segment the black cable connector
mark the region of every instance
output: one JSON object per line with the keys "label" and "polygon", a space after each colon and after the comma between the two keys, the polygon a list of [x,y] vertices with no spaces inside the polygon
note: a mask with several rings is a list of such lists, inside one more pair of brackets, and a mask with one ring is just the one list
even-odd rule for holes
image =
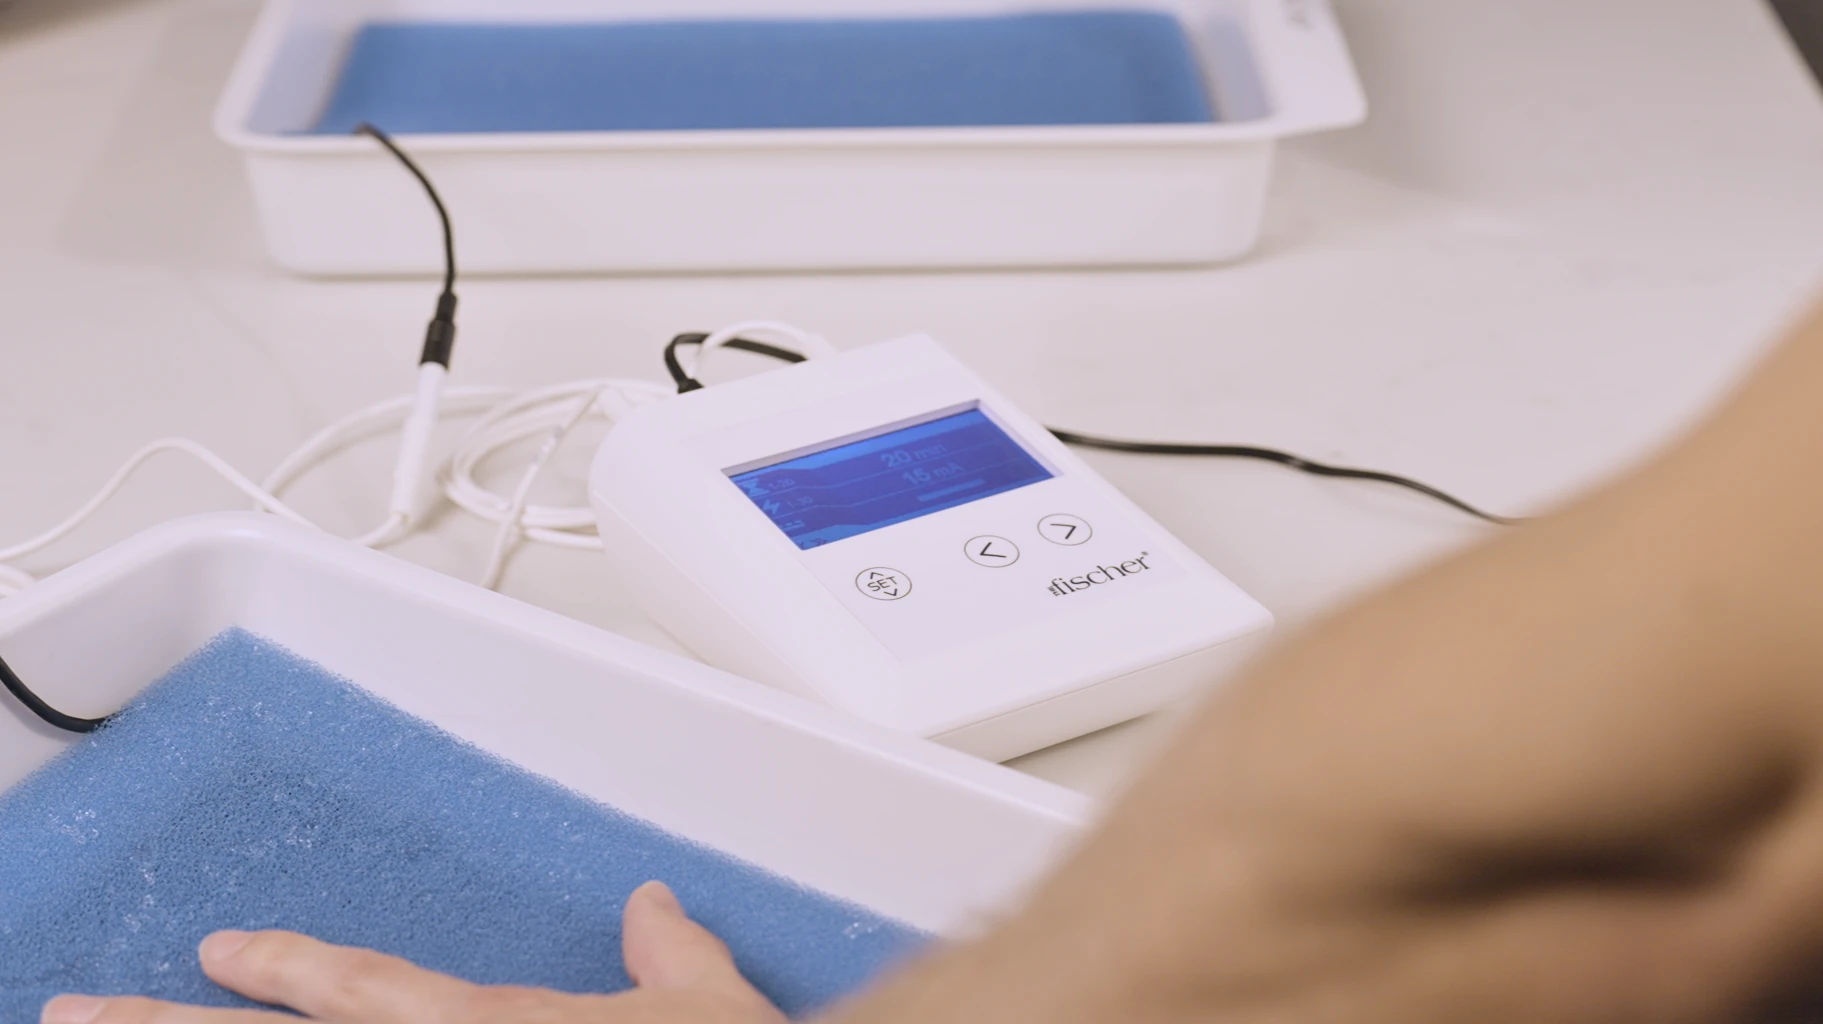
{"label": "black cable connector", "polygon": [[0,683],[29,710],[44,722],[58,729],[73,733],[84,734],[92,732],[108,722],[111,718],[87,719],[67,715],[51,707],[29,689],[5,661],[0,658]]}
{"label": "black cable connector", "polygon": [[442,199],[429,178],[410,156],[384,130],[364,121],[354,129],[355,133],[368,135],[385,147],[420,183],[436,210],[442,229],[445,268],[442,291],[439,296],[435,315],[427,327],[420,363],[435,363],[448,369],[456,337],[455,317],[458,303],[454,288],[457,273],[452,223]]}
{"label": "black cable connector", "polygon": [[456,337],[455,314],[457,306],[457,297],[452,293],[446,293],[439,297],[436,315],[427,326],[425,340],[419,364],[436,363],[448,369]]}

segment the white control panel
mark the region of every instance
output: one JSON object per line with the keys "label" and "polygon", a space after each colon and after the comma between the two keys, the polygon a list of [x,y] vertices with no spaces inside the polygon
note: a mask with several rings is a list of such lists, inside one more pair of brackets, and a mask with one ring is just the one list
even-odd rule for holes
{"label": "white control panel", "polygon": [[885,343],[681,396],[634,412],[608,437],[597,458],[590,486],[608,556],[651,615],[712,664],[824,700],[873,720],[995,757],[1008,757],[1141,714],[1235,662],[1271,625],[1271,616],[927,337]]}
{"label": "white control panel", "polygon": [[803,562],[893,653],[906,660],[961,646],[1065,612],[1077,612],[1180,577],[1183,569],[1145,531],[1081,488],[1062,482],[982,504],[982,508],[904,529],[904,538],[860,537],[849,551],[821,549],[804,553]]}

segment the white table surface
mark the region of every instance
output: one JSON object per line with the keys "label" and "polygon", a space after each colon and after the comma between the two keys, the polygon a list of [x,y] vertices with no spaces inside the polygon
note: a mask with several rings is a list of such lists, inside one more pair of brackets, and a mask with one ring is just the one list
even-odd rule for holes
{"label": "white table surface", "polygon": [[[1215,269],[1103,272],[507,280],[465,282],[455,382],[533,385],[598,374],[660,376],[659,347],[673,333],[756,316],[798,322],[847,345],[928,330],[1047,423],[1132,437],[1257,443],[1415,475],[1501,511],[1537,510],[1639,458],[1701,414],[1755,358],[1823,276],[1823,103],[1771,14],[1751,0],[1340,0],[1374,108],[1368,126],[1285,148],[1264,246],[1245,264]],[[238,160],[210,134],[209,114],[255,8],[245,0],[18,0],[0,15],[0,539],[9,542],[59,521],[144,441],[171,434],[197,438],[257,477],[317,426],[408,387],[434,287],[425,281],[317,282],[288,278],[266,261]],[[1315,480],[1268,465],[1089,456],[1119,486],[1296,629],[1354,593],[1484,536],[1489,529],[1398,491]],[[644,641],[671,647],[589,554],[525,548],[506,574],[506,593]],[[172,455],[150,466],[95,523],[25,568],[46,572],[168,516],[239,505],[234,494],[201,468]],[[376,441],[327,466],[293,491],[300,508],[344,534],[373,526],[385,497],[392,447]],[[1162,731],[1140,722],[1020,761],[1021,768],[1103,794],[1143,759]],[[395,553],[460,576],[479,572],[490,528],[452,514]],[[580,496],[586,443],[551,478],[543,497]]]}

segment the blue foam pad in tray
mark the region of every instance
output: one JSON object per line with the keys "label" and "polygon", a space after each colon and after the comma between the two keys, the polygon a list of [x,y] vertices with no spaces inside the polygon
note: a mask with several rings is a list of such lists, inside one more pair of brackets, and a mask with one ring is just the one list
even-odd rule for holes
{"label": "blue foam pad in tray", "polygon": [[803,1013],[851,990],[925,941],[921,933],[677,838],[491,757],[255,636],[230,631],[148,690],[121,716],[0,798],[0,1022],[35,1021],[41,1003],[58,993],[133,994],[211,1005],[248,1005],[206,981],[197,964],[195,945],[214,929],[287,928],[339,943],[379,949],[476,982],[532,985],[576,992],[615,992],[630,985],[620,957],[619,916],[627,894],[650,878],[670,883],[692,915],[726,939],[747,976],[790,1013]]}
{"label": "blue foam pad in tray", "polygon": [[443,133],[1195,123],[1215,120],[1195,49],[1180,22],[1166,13],[1138,11],[1089,11],[983,17],[828,20],[655,21],[562,24],[372,23],[359,30],[316,133],[347,133],[365,119],[395,133]]}

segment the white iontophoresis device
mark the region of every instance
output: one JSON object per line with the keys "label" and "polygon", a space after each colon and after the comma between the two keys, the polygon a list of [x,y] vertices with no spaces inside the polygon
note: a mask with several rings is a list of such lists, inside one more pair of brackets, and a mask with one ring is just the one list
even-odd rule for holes
{"label": "white iontophoresis device", "polygon": [[1270,614],[1134,505],[1049,434],[928,338],[911,336],[719,385],[635,410],[607,437],[593,465],[591,491],[604,547],[625,586],[657,621],[706,662],[831,704],[868,719],[998,761],[1150,712],[1240,660],[1272,626]]}

